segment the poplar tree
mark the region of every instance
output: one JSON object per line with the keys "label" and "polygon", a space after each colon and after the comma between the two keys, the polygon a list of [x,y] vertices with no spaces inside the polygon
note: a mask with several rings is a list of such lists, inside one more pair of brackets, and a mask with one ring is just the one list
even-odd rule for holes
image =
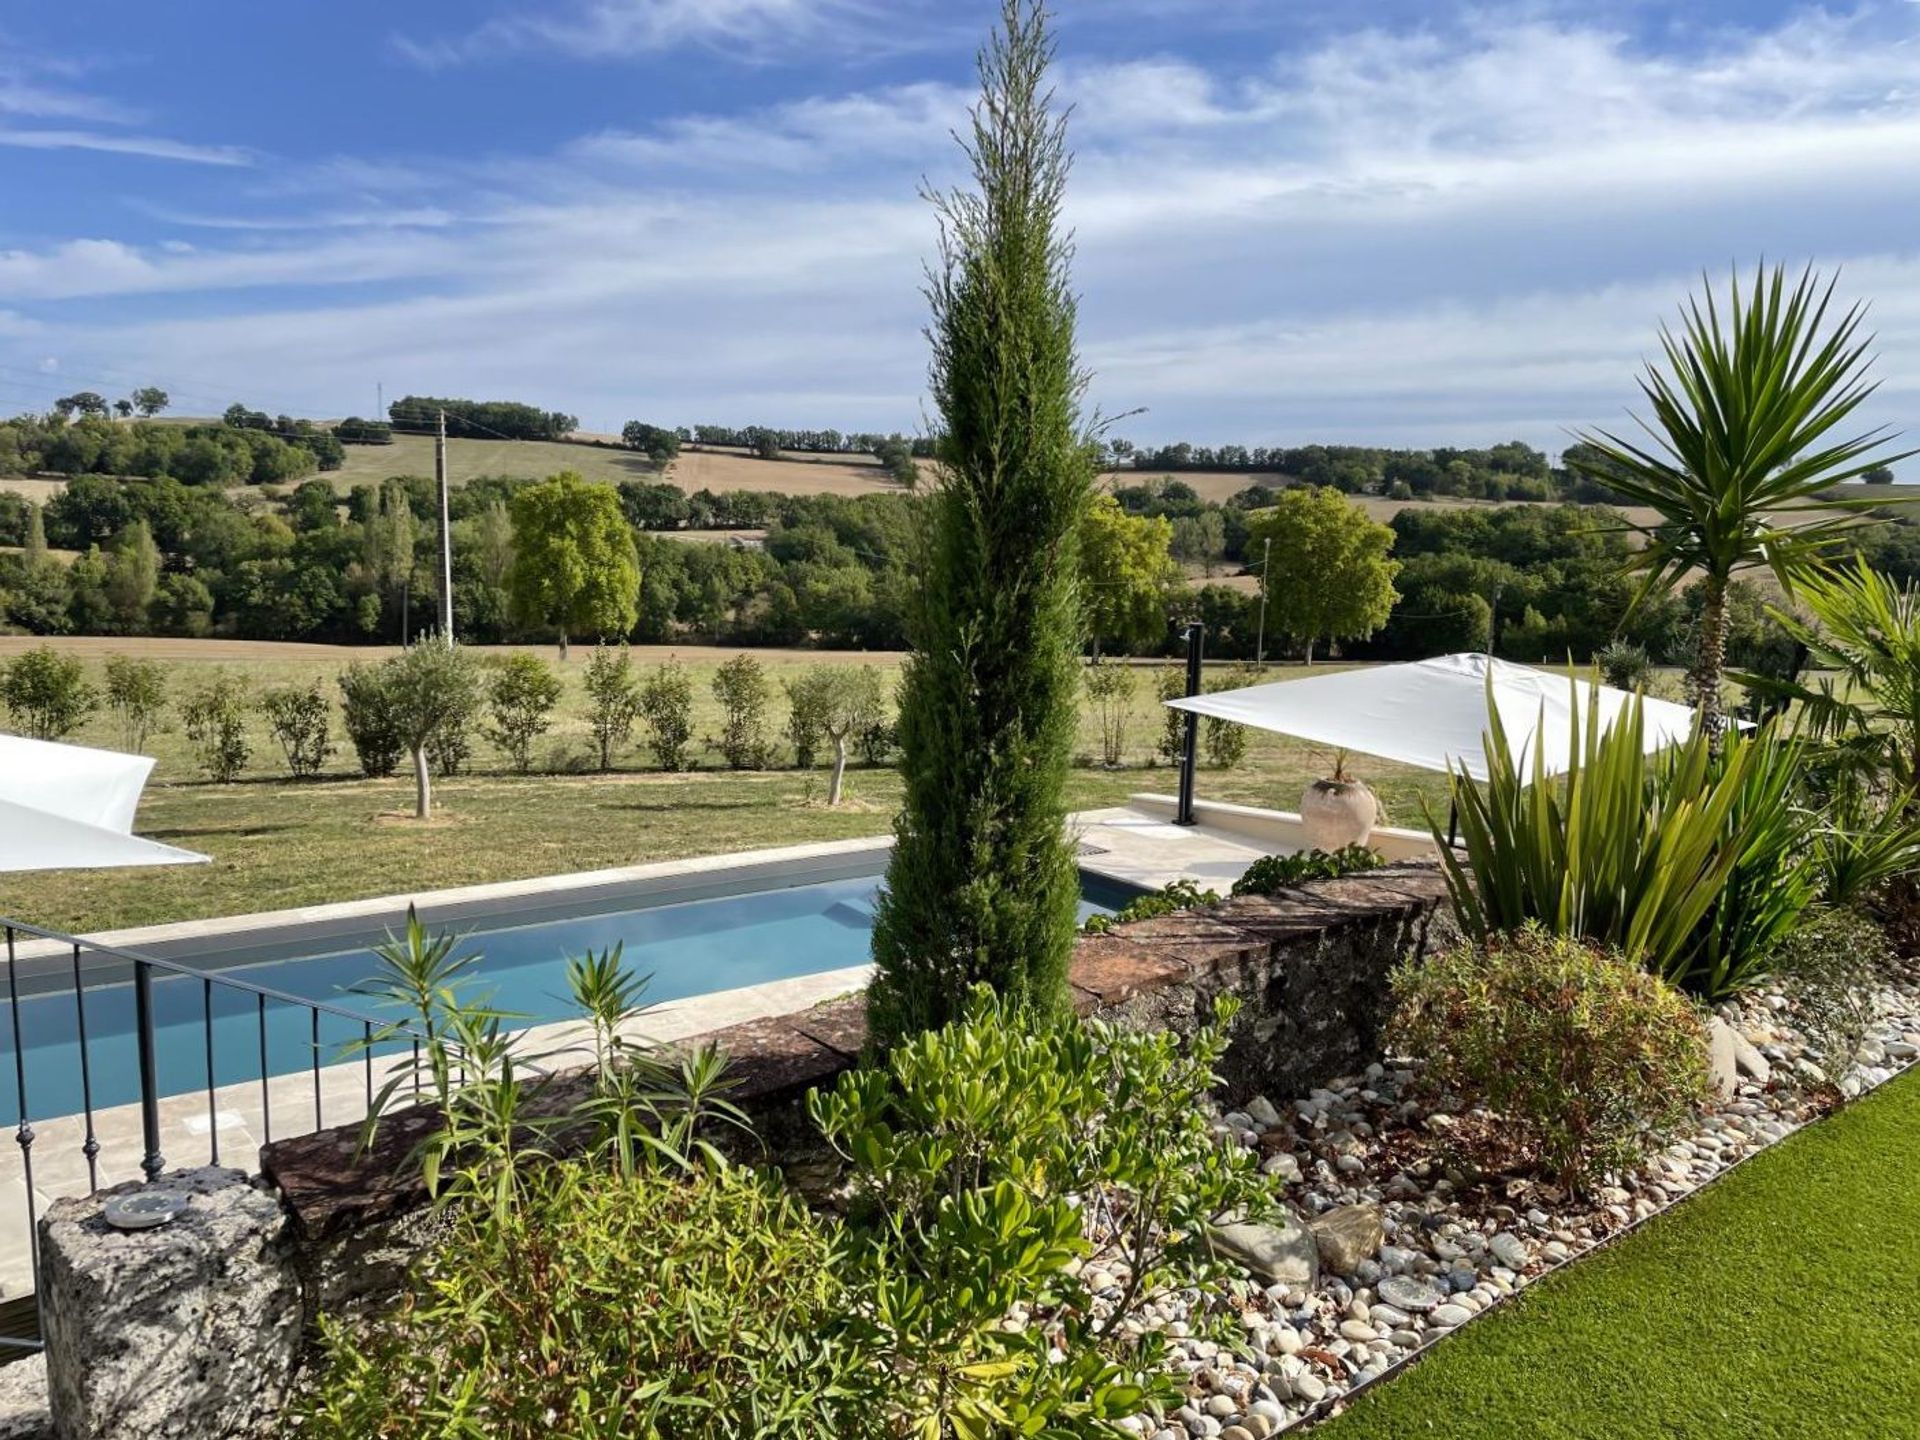
{"label": "poplar tree", "polygon": [[976,187],[931,196],[940,220],[940,254],[929,281],[932,392],[941,415],[937,482],[923,513],[921,583],[908,624],[914,650],[905,667],[898,724],[906,792],[872,943],[878,972],[868,994],[870,1032],[879,1046],[944,1023],[959,1013],[970,986],[981,982],[1044,1013],[1064,1006],[1078,895],[1076,862],[1064,833],[1064,792],[1077,725],[1078,651],[1083,633],[1076,538],[1091,495],[1093,450],[1082,427],[1069,244],[1059,227],[1068,163],[1064,121],[1045,82],[1053,50],[1039,0],[1004,0],[1001,28],[979,56],[982,91],[964,141]]}

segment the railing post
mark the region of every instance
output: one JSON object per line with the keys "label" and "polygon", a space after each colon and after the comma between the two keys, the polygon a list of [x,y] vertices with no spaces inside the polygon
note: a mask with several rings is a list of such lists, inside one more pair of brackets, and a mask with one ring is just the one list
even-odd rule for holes
{"label": "railing post", "polygon": [[164,1158],[161,1151],[159,1105],[151,966],[143,960],[134,960],[134,980],[141,1114],[144,1151],[140,1166],[149,1182],[156,1180],[164,1169]]}
{"label": "railing post", "polygon": [[[1185,716],[1185,727],[1177,809],[1175,823],[1184,826],[1194,826],[1194,797],[1200,716],[1189,710]],[[1190,699],[1201,694],[1204,624],[1194,620],[1187,628],[1186,635],[1188,647],[1186,696]]]}

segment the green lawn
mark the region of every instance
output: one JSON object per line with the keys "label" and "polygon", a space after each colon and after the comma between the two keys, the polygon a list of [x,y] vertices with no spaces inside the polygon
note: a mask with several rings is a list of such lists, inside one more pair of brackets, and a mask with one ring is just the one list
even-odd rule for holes
{"label": "green lawn", "polygon": [[[802,650],[760,652],[777,684],[767,720],[777,769],[729,772],[713,744],[721,716],[710,690],[714,671],[732,652],[696,646],[679,649],[695,689],[693,772],[663,775],[638,743],[620,753],[614,775],[593,774],[580,674],[589,650],[577,646],[561,672],[566,690],[553,730],[535,746],[537,775],[505,774],[501,753],[484,740],[476,748],[475,773],[435,782],[436,817],[424,826],[413,821],[410,771],[382,781],[361,777],[335,714],[337,752],[316,781],[291,782],[262,718],[253,718],[253,757],[239,783],[213,785],[201,778],[176,716],[147,746],[158,762],[137,820],[138,832],[211,855],[211,866],[0,876],[0,914],[71,932],[103,930],[887,832],[899,804],[900,782],[892,767],[854,769],[842,807],[825,807],[826,756],[810,771],[795,770],[783,732],[788,710],[778,679],[823,660],[875,663],[892,683],[899,655],[829,656]],[[196,641],[55,641],[85,657],[96,682],[106,652],[154,653],[166,661],[176,696],[217,665],[243,673],[254,690],[319,678],[333,694],[338,668],[368,651]],[[1095,717],[1085,715],[1068,801],[1075,810],[1117,804],[1133,791],[1173,792],[1176,773],[1149,761],[1160,729],[1148,674],[1142,674],[1132,706],[1125,767],[1110,771],[1092,763],[1101,746]],[[1294,809],[1304,786],[1330,763],[1297,742],[1255,732],[1244,765],[1229,771],[1202,768],[1201,797]],[[1383,762],[1350,762],[1379,790],[1391,824],[1420,825],[1422,797],[1443,805],[1444,778]],[[103,710],[70,738],[117,749],[126,742]],[[0,639],[0,659],[38,642]],[[636,661],[644,671],[664,656],[647,650]]]}
{"label": "green lawn", "polygon": [[1920,1437],[1920,1077],[1912,1075],[1759,1156],[1722,1182],[1615,1246],[1529,1291],[1512,1307],[1471,1326],[1407,1373],[1364,1396],[1348,1414],[1315,1432],[1329,1440],[1394,1440],[1427,1434],[1457,1440],[1627,1440],[1631,1437],[1836,1440]]}

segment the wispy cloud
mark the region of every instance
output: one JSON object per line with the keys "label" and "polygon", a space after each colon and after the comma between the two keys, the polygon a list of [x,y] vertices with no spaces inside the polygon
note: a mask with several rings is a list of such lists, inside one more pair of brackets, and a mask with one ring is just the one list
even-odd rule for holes
{"label": "wispy cloud", "polygon": [[41,150],[82,150],[218,166],[243,166],[253,163],[252,153],[240,146],[199,144],[146,132],[144,112],[112,98],[76,89],[66,82],[75,67],[23,52],[0,36],[0,146]]}
{"label": "wispy cloud", "polygon": [[547,50],[582,59],[622,59],[695,45],[745,60],[762,58],[794,43],[832,36],[862,40],[862,49],[895,30],[899,8],[909,0],[566,0],[504,12],[465,32],[431,37],[396,35],[393,46],[405,58],[430,70],[502,57],[530,50]]}
{"label": "wispy cloud", "polygon": [[0,146],[44,150],[80,150],[137,156],[215,166],[247,166],[255,163],[252,152],[239,146],[194,144],[160,136],[72,129],[21,129],[0,127]]}
{"label": "wispy cloud", "polygon": [[[1394,31],[1362,28],[1309,50],[1209,67],[1171,53],[1065,63],[1059,76],[1078,153],[1070,201],[1085,347],[1106,409],[1150,408],[1135,438],[1485,440],[1511,434],[1554,445],[1563,427],[1616,415],[1654,330],[1702,268],[1764,255],[1848,263],[1842,289],[1875,299],[1888,383],[1876,419],[1920,400],[1920,271],[1910,221],[1920,209],[1919,5],[1806,12],[1772,29],[1695,36],[1684,51],[1648,49],[1624,31],[1534,5]],[[611,428],[630,415],[886,426],[915,423],[925,369],[919,271],[934,234],[914,181],[951,173],[966,90],[931,79],[583,136],[551,153],[449,161],[379,157],[264,169],[219,214],[172,214],[193,244],[182,251],[96,238],[0,254],[0,294],[50,329],[31,343],[163,375],[169,364],[237,379],[270,372],[281,389],[360,409],[368,374],[430,390],[522,393]],[[692,6],[613,9],[691,26]],[[643,43],[708,43],[692,30],[659,29]],[[825,11],[785,0],[782,24]],[[721,0],[721,20],[752,10],[751,0]],[[246,289],[245,304],[200,298]]]}

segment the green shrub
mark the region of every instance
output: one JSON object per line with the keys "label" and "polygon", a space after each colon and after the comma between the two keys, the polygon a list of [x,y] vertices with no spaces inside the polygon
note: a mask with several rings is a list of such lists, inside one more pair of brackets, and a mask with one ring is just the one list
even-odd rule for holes
{"label": "green shrub", "polygon": [[261,707],[267,718],[270,733],[280,746],[291,774],[298,779],[319,773],[331,751],[330,730],[331,704],[317,679],[306,686],[286,686],[269,689],[261,698]]}
{"label": "green shrub", "polygon": [[1596,655],[1595,660],[1604,683],[1615,688],[1632,691],[1644,689],[1654,672],[1652,661],[1645,650],[1639,645],[1624,640],[1613,640]]}
{"label": "green shrub", "polygon": [[1788,1003],[1787,1018],[1808,1042],[1828,1079],[1836,1084],[1853,1064],[1875,1014],[1875,995],[1895,966],[1895,950],[1884,931],[1869,917],[1851,909],[1819,907],[1812,910],[1779,946],[1772,964],[1773,975]]}
{"label": "green shrub", "polygon": [[529,653],[517,652],[500,659],[487,685],[487,698],[492,720],[488,735],[505,752],[516,771],[525,775],[531,767],[533,742],[551,727],[553,712],[562,695],[562,681],[544,661]]}
{"label": "green shrub", "polygon": [[1244,725],[1215,716],[1208,716],[1203,718],[1202,745],[1207,763],[1214,768],[1231,769],[1243,764],[1249,745],[1249,734]]}
{"label": "green shrub", "polygon": [[1115,925],[1156,917],[1200,906],[1218,903],[1221,898],[1213,889],[1200,890],[1194,881],[1183,878],[1170,882],[1162,888],[1137,896],[1111,915],[1096,914],[1089,917],[1083,927],[1086,934],[1106,933]]}
{"label": "green shrub", "polygon": [[615,751],[629,742],[640,707],[639,689],[626,644],[622,642],[616,649],[598,645],[591,654],[584,675],[584,684],[588,699],[588,724],[594,736],[601,771],[611,770]]}
{"label": "green shrub", "polygon": [[98,705],[98,692],[85,678],[82,661],[41,644],[0,668],[0,701],[5,703],[10,719],[30,737],[46,740],[60,740],[79,726]]}
{"label": "green shrub", "polygon": [[339,674],[345,729],[364,775],[375,779],[392,775],[408,749],[389,672],[377,664],[354,661]]}
{"label": "green shrub", "polygon": [[[438,716],[422,748],[436,775],[447,777],[463,774],[470,765],[481,724],[481,715],[485,697],[476,666],[456,662],[438,683],[445,691],[436,701]],[[450,653],[463,659],[472,653],[456,647]]]}
{"label": "green shrub", "polygon": [[1819,856],[1810,817],[1793,803],[1801,752],[1765,728],[1749,736],[1728,734],[1717,757],[1704,730],[1649,763],[1645,755],[1643,716],[1636,700],[1608,726],[1595,706],[1571,739],[1567,773],[1550,781],[1540,746],[1525,760],[1516,754],[1496,711],[1489,707],[1488,780],[1483,786],[1458,773],[1452,787],[1463,859],[1429,815],[1456,912],[1469,934],[1482,938],[1531,923],[1608,945],[1705,1001],[1715,1002],[1763,981],[1772,951],[1818,892]]}
{"label": "green shrub", "polygon": [[897,748],[897,735],[895,723],[880,713],[860,726],[855,733],[855,744],[863,761],[870,766],[879,766],[889,762]]}
{"label": "green shrub", "polygon": [[[854,1331],[881,1359],[892,1401],[903,1408],[895,1433],[916,1435],[1087,1434],[1154,1401],[1178,1404],[1179,1389],[1162,1364],[1161,1336],[1138,1325],[1144,1301],[1157,1293],[1221,1276],[1202,1239],[1206,1224],[1228,1210],[1260,1219],[1276,1204],[1255,1152],[1215,1141],[1205,1106],[1235,1007],[1226,1000],[1189,1042],[1165,1031],[1133,1031],[1026,1012],[975,986],[962,1020],[897,1042],[882,1067],[846,1073],[832,1091],[810,1094],[808,1110],[849,1169],[851,1259],[863,1272],[868,1303],[851,1317]],[[1100,1320],[1071,1261],[1089,1253],[1091,1244],[1128,1260],[1131,1279]],[[1044,1299],[1052,1311],[1047,1325],[1009,1334],[1001,1325],[1009,1304]]]}
{"label": "green shrub", "polygon": [[194,747],[198,762],[212,780],[223,783],[232,781],[245,767],[251,755],[251,742],[246,730],[247,686],[240,677],[225,671],[216,671],[202,679],[182,702],[181,712],[184,731]]}
{"label": "green shrub", "polygon": [[1099,724],[1102,747],[1102,763],[1110,769],[1123,765],[1136,683],[1134,672],[1123,664],[1096,664],[1088,667],[1084,675],[1084,687]]}
{"label": "green shrub", "polygon": [[786,678],[781,682],[789,701],[787,735],[794,748],[796,767],[804,769],[813,767],[826,736],[826,727],[831,708],[831,697],[826,688],[817,683],[813,671]]}
{"label": "green shrub", "polygon": [[776,1435],[879,1437],[887,1434],[867,1354],[839,1331],[853,1300],[837,1268],[833,1234],[770,1182],[744,1169],[723,1168],[680,1179],[645,1173],[624,1179],[574,1163],[548,1167],[523,1205],[498,1223],[467,1214],[425,1261],[418,1296],[364,1333],[323,1321],[325,1364],[299,1432],[329,1440],[409,1440],[425,1434],[544,1440],[554,1437],[736,1437]]}
{"label": "green shrub", "polygon": [[1687,1121],[1709,1090],[1705,1031],[1699,1015],[1681,993],[1612,950],[1529,927],[1479,943],[1465,943],[1422,964],[1408,963],[1393,976],[1396,1009],[1387,1038],[1393,1051],[1423,1059],[1425,1083],[1495,1111],[1502,1139],[1521,1160],[1563,1183],[1582,1185],[1630,1167]]}
{"label": "green shrub", "polygon": [[1177,766],[1183,760],[1186,713],[1166,707],[1164,702],[1184,697],[1187,689],[1186,674],[1182,666],[1165,666],[1158,670],[1155,685],[1157,699],[1161,702],[1160,711],[1162,726],[1155,748],[1156,756],[1170,766]]}
{"label": "green shrub", "polygon": [[1231,894],[1271,895],[1283,888],[1306,881],[1335,878],[1378,868],[1387,862],[1367,845],[1355,844],[1330,852],[1318,849],[1301,852],[1267,855],[1255,860],[1232,886]]}
{"label": "green shrub", "polygon": [[158,661],[115,654],[105,660],[106,703],[120,721],[125,748],[132,753],[142,752],[165,711],[167,696],[166,671]]}
{"label": "green shrub", "polygon": [[740,654],[718,666],[712,682],[712,692],[722,711],[722,729],[717,746],[731,768],[740,770],[764,768],[768,760],[765,718],[772,690],[763,664],[752,656]]}
{"label": "green shrub", "polygon": [[686,670],[676,660],[669,660],[647,677],[639,691],[639,712],[648,730],[648,745],[659,768],[670,772],[687,769],[687,750],[692,734],[692,686]]}

